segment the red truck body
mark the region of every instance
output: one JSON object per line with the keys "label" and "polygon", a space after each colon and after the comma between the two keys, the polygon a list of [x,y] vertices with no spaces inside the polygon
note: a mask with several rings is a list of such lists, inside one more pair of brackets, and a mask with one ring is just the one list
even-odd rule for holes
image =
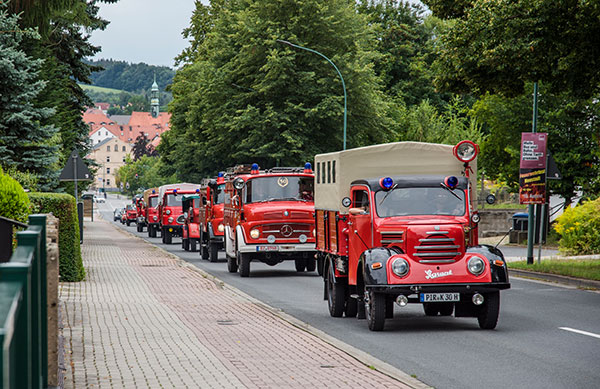
{"label": "red truck body", "polygon": [[137,217],[137,212],[136,207],[134,203],[130,204],[129,203],[126,207],[125,222],[128,227],[132,223],[136,223]]}
{"label": "red truck body", "polygon": [[160,229],[159,217],[158,208],[158,194],[155,188],[147,190],[144,194],[145,210],[147,227],[148,231],[148,237],[156,238],[157,234]]}
{"label": "red truck body", "polygon": [[146,206],[144,200],[143,195],[137,195],[134,197],[134,201],[136,208],[137,215],[136,220],[136,226],[138,232],[142,232],[144,227],[146,226]]}
{"label": "red truck body", "polygon": [[224,248],[224,233],[225,227],[223,223],[224,211],[225,189],[225,182],[224,173],[219,173],[217,179],[208,180],[201,190],[202,198],[200,206],[200,227],[201,255],[202,259],[207,259],[213,262],[218,261],[218,252]]}
{"label": "red truck body", "polygon": [[454,314],[458,317],[477,317],[481,328],[495,328],[499,312],[499,291],[510,287],[506,265],[502,253],[494,247],[478,244],[476,201],[471,175],[478,146],[465,140],[455,147],[411,142],[373,146],[316,156],[317,181],[316,188],[316,217],[318,265],[324,280],[324,294],[331,316],[353,316],[366,317],[371,330],[383,330],[385,319],[393,317],[394,301],[402,307],[409,303],[422,303],[427,316]]}
{"label": "red truck body", "polygon": [[201,199],[202,197],[199,188],[196,193],[191,195],[183,195],[182,198],[183,223],[182,230],[182,248],[186,251],[196,252],[199,245],[200,239],[200,231],[199,218]]}
{"label": "red truck body", "polygon": [[314,209],[313,194],[314,176],[309,163],[304,168],[277,168],[261,171],[255,163],[250,171],[239,169],[227,177],[225,187],[226,194],[224,210],[225,242],[225,251],[228,262],[228,270],[233,273],[239,269],[241,277],[248,277],[250,273],[250,261],[259,261],[273,266],[285,260],[295,260],[296,271],[313,271],[316,265],[314,257],[315,251]]}
{"label": "red truck body", "polygon": [[161,233],[162,242],[166,244],[171,244],[173,236],[182,236],[183,218],[179,217],[183,215],[182,204],[182,195],[186,195],[195,194],[200,188],[198,184],[180,183],[178,184],[164,185],[159,188],[159,195],[158,212],[159,226]]}

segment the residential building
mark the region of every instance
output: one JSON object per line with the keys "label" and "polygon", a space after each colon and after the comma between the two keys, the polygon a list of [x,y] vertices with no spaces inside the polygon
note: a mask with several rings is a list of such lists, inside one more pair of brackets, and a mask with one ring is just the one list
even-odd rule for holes
{"label": "residential building", "polygon": [[102,188],[107,191],[117,191],[116,178],[115,174],[118,169],[125,164],[126,157],[131,154],[132,149],[132,145],[116,137],[107,138],[92,147],[92,152],[86,157],[96,161],[100,167],[96,175],[93,188],[98,190]]}

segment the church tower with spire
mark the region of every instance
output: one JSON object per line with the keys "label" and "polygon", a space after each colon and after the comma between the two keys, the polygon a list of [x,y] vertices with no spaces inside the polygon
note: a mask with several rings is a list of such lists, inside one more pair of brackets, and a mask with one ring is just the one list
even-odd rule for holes
{"label": "church tower with spire", "polygon": [[156,82],[156,76],[154,73],[154,81],[152,85],[151,92],[151,115],[154,119],[155,118],[159,116],[159,90],[158,86]]}

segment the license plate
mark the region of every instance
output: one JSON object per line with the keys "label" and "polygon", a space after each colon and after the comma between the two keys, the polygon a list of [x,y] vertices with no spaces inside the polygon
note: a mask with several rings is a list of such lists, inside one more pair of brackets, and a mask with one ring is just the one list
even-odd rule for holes
{"label": "license plate", "polygon": [[257,250],[258,252],[265,251],[278,251],[278,246],[257,246]]}
{"label": "license plate", "polygon": [[420,302],[460,302],[460,293],[420,293]]}

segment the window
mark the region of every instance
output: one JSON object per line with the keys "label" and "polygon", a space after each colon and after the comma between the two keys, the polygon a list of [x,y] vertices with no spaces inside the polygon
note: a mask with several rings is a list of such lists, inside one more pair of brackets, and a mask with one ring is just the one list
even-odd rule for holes
{"label": "window", "polygon": [[365,190],[358,190],[353,192],[353,207],[356,208],[361,208],[367,213],[369,213],[369,193]]}
{"label": "window", "polygon": [[110,146],[107,146],[107,152],[110,152]]}
{"label": "window", "polygon": [[317,184],[321,183],[320,182],[320,167],[321,163],[319,162],[317,162],[316,165],[316,172]]}
{"label": "window", "polygon": [[106,158],[106,162],[110,162],[110,156],[107,156]]}
{"label": "window", "polygon": [[106,185],[109,186],[110,186],[110,179],[106,179]]}
{"label": "window", "polygon": [[126,152],[126,147],[124,146],[122,146],[122,152]]}
{"label": "window", "polygon": [[107,167],[106,170],[106,174],[110,174],[110,167]]}
{"label": "window", "polygon": [[335,159],[332,163],[332,182],[335,183],[336,177],[336,163]]}
{"label": "window", "polygon": [[321,176],[321,183],[325,184],[326,183],[325,176],[326,172],[325,165],[327,163],[323,162],[322,161]]}
{"label": "window", "polygon": [[327,183],[331,183],[331,161],[327,161]]}
{"label": "window", "polygon": [[114,151],[117,152],[118,150],[118,146],[116,143],[114,146]]}
{"label": "window", "polygon": [[126,158],[125,156],[122,158],[122,162],[126,162]]}

